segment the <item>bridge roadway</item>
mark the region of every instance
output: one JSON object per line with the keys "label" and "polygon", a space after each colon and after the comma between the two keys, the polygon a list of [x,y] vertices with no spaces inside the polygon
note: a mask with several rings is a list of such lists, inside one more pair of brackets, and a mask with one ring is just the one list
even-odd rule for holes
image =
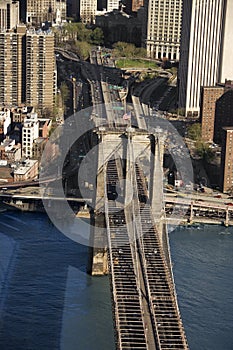
{"label": "bridge roadway", "polygon": [[111,158],[106,166],[105,181],[105,215],[108,237],[109,268],[112,284],[113,300],[118,349],[188,349],[187,343],[178,307],[172,274],[171,267],[166,258],[166,254],[159,238],[159,234],[154,224],[150,206],[148,203],[146,183],[142,172],[137,164],[129,170],[131,179],[134,183],[135,193],[133,201],[125,208],[122,202],[115,202],[112,189],[119,183],[122,172],[118,170],[115,160]]}
{"label": "bridge roadway", "polygon": [[[233,225],[233,206],[228,198],[219,199],[212,197],[190,194],[183,194],[183,197],[177,197],[177,195],[167,193],[164,198],[166,217],[166,222],[168,223],[179,221],[181,220],[181,214],[183,214],[182,222],[189,222],[221,224],[222,223],[230,225]],[[92,198],[77,198],[75,195],[71,196],[67,195],[66,198],[58,196],[49,186],[46,191],[42,190],[40,187],[30,186],[23,188],[18,188],[20,184],[17,184],[17,189],[8,187],[7,190],[0,190],[0,199],[4,201],[8,201],[25,200],[23,201],[32,200],[36,201],[39,200],[62,201],[64,200],[74,202],[86,203],[90,205],[92,201]]]}

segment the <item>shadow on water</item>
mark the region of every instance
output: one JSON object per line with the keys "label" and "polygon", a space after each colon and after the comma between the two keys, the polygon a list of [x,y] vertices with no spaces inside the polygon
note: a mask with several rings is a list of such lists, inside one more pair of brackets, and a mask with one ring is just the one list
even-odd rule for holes
{"label": "shadow on water", "polygon": [[70,240],[62,234],[48,221],[46,216],[42,214],[18,213],[1,214],[0,231],[0,350],[9,350],[59,349],[66,350],[106,349],[110,350],[114,347],[110,292],[108,278],[93,278],[86,274],[88,255],[88,247],[76,243]]}

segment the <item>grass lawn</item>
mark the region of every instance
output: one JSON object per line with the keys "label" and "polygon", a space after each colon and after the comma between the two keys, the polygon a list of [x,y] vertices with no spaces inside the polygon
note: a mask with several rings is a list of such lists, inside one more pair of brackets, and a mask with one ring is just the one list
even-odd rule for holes
{"label": "grass lawn", "polygon": [[116,60],[116,67],[119,68],[125,69],[126,68],[149,68],[154,69],[158,68],[157,62],[140,59],[133,59],[125,58],[127,59],[122,59]]}

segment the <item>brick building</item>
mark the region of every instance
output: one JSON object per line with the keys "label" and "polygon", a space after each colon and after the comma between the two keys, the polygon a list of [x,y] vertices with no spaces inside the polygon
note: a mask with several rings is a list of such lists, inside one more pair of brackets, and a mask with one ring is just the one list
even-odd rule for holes
{"label": "brick building", "polygon": [[216,101],[223,95],[224,91],[224,87],[214,86],[210,86],[212,87],[204,87],[202,88],[201,109],[201,113],[202,135],[202,139],[205,141],[213,142],[214,134],[215,115],[216,105]]}
{"label": "brick building", "polygon": [[226,192],[233,187],[233,127],[225,127],[223,128],[222,139],[222,145],[221,162],[220,183],[220,188],[222,192]]}

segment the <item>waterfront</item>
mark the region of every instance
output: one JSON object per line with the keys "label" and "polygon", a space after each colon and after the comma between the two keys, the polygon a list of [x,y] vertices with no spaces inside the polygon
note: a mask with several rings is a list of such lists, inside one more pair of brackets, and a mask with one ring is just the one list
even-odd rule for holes
{"label": "waterfront", "polygon": [[[111,308],[110,290],[107,277],[92,278],[85,273],[86,269],[88,252],[87,248],[71,241],[55,229],[50,223],[45,215],[33,213],[7,212],[1,214],[0,227],[0,348],[4,350],[45,349],[80,350],[105,349],[114,350],[114,335]],[[232,268],[233,264],[233,228],[226,228],[219,226],[199,226],[199,228],[179,228],[170,233],[170,238],[176,285],[183,320],[191,350],[217,350],[221,349],[231,350],[233,342],[232,328],[233,324],[233,298],[232,294],[233,284]]]}

